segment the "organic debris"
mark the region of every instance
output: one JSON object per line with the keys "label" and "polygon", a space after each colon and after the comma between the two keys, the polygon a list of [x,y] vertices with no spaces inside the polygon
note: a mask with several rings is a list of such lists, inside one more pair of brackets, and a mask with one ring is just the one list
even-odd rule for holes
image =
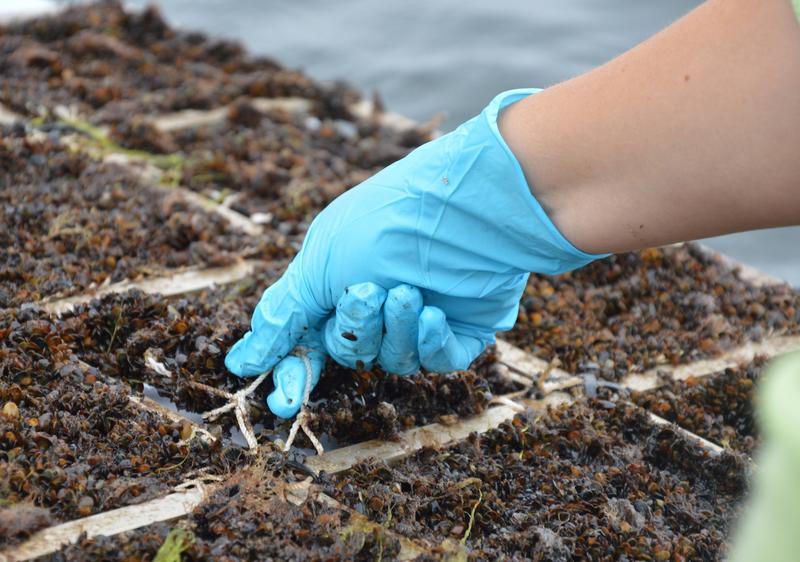
{"label": "organic debris", "polygon": [[[394,559],[401,548],[397,540],[375,529],[351,525],[351,515],[312,498],[297,507],[281,499],[281,486],[272,474],[281,473],[280,462],[272,456],[265,467],[244,469],[232,482],[216,493],[182,523],[187,533],[194,534],[194,542],[183,551],[181,559],[185,562],[214,559],[243,560],[376,560],[381,552],[384,560]],[[84,540],[52,556],[51,561],[150,559],[168,536],[170,525],[161,522],[117,537],[99,537]]]}
{"label": "organic debris", "polygon": [[724,455],[715,459],[668,427],[653,427],[639,408],[623,406],[609,408],[600,403],[588,402],[555,409],[545,414],[521,416],[491,432],[444,450],[425,450],[391,467],[381,462],[361,465],[332,482],[329,494],[399,534],[440,544],[449,539],[462,540],[471,559],[593,560],[718,560],[724,556],[726,535],[746,487],[746,465],[740,458]]}
{"label": "organic debris", "polygon": [[751,364],[729,369],[714,375],[670,383],[653,391],[633,394],[632,398],[637,404],[674,423],[724,447],[752,456],[760,442],[755,413],[754,398],[756,386],[765,368],[766,360],[758,359]]}
{"label": "organic debris", "polygon": [[[311,216],[336,196],[430,139],[430,132],[422,127],[399,130],[379,124],[380,113],[359,118],[349,110],[360,96],[341,84],[323,85],[298,72],[284,69],[272,60],[248,56],[238,44],[170,29],[153,7],[140,14],[126,13],[119,2],[106,2],[95,5],[70,7],[57,16],[0,27],[0,52],[9,54],[0,60],[4,80],[0,90],[0,103],[33,120],[39,130],[77,129],[80,134],[101,141],[103,152],[112,144],[137,151],[147,162],[168,156],[182,163],[171,170],[172,180],[219,200],[228,199],[233,207],[265,222],[285,235],[302,235]],[[211,123],[171,130],[158,127],[157,115],[182,110],[209,110],[222,107],[220,117]],[[288,110],[275,103],[261,104],[257,101],[291,100],[298,110]]]}
{"label": "organic debris", "polygon": [[[219,444],[211,445],[193,437],[183,424],[169,421],[136,407],[129,400],[129,388],[120,382],[109,381],[97,370],[80,362],[75,358],[69,337],[54,323],[26,309],[4,317],[0,323],[0,402],[5,404],[0,421],[0,498],[13,505],[25,501],[49,510],[55,520],[71,519],[142,501],[163,494],[185,479],[184,475],[199,468],[227,472],[227,454]],[[231,462],[237,461],[233,451]]]}
{"label": "organic debris", "polygon": [[315,414],[310,426],[315,432],[329,434],[343,444],[375,438],[391,439],[401,430],[446,420],[450,417],[467,417],[479,413],[485,409],[495,394],[510,388],[516,391],[520,388],[505,380],[496,386],[491,363],[479,361],[470,370],[447,374],[424,374],[413,377],[401,377],[386,374],[379,370],[352,371],[330,363],[312,398],[325,397],[324,403],[318,405],[312,404],[311,411]]}
{"label": "organic debris", "polygon": [[758,341],[770,335],[799,333],[800,329],[800,295],[788,285],[758,287],[740,279],[738,273],[691,243],[678,247],[660,248],[613,256],[573,272],[556,277],[532,275],[521,301],[517,326],[504,337],[547,361],[557,357],[566,371],[574,373],[592,372],[606,379],[618,380],[630,371],[642,371],[661,365],[675,365],[713,356],[747,341]]}
{"label": "organic debris", "polygon": [[135,277],[155,275],[164,270],[190,266],[218,266],[232,263],[235,258],[260,249],[268,252],[267,245],[246,239],[218,215],[206,212],[188,203],[179,196],[148,188],[120,167],[94,162],[82,155],[71,152],[54,140],[30,141],[22,137],[10,135],[0,138],[0,216],[4,227],[0,232],[0,309],[55,295],[71,295],[91,287]]}
{"label": "organic debris", "polygon": [[[297,72],[285,70],[272,60],[248,56],[237,43],[210,39],[198,33],[173,31],[163,20],[156,8],[149,8],[138,13],[126,12],[118,2],[99,2],[93,5],[69,7],[56,15],[0,26],[0,42],[5,55],[1,62],[4,81],[0,101],[18,113],[37,115],[42,106],[51,111],[59,106],[72,106],[84,114],[100,112],[106,115],[135,115],[187,109],[208,109],[229,103],[244,95],[269,97],[296,96],[313,99],[322,107],[336,106],[335,88],[326,89]],[[352,92],[342,92],[339,96],[354,97]]]}
{"label": "organic debris", "polygon": [[12,545],[28,537],[38,530],[54,523],[49,510],[26,503],[4,505],[0,504],[0,546]]}
{"label": "organic debris", "polygon": [[290,236],[304,233],[308,217],[347,189],[363,181],[387,165],[404,156],[425,139],[419,138],[410,142],[387,129],[356,122],[333,120],[326,122],[306,114],[285,115],[277,111],[263,114],[251,125],[244,126],[231,121],[175,132],[173,141],[187,160],[181,181],[183,185],[206,194],[225,193],[230,197],[232,208],[251,216],[257,213],[271,217],[271,225]]}

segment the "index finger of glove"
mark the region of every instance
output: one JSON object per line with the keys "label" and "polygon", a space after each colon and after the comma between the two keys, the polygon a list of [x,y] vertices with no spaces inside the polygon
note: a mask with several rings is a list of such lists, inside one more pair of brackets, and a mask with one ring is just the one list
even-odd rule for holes
{"label": "index finger of glove", "polygon": [[401,284],[389,290],[384,305],[384,334],[378,359],[381,366],[386,372],[404,376],[411,375],[418,372],[420,365],[418,349],[418,320],[423,308],[423,296],[418,288],[405,284]]}
{"label": "index finger of glove", "polygon": [[329,354],[340,364],[350,368],[358,368],[361,364],[369,368],[379,351],[383,332],[383,320],[382,309],[387,293],[385,289],[371,282],[365,282],[348,287],[338,301],[335,314],[327,321],[324,336],[325,346]]}
{"label": "index finger of glove", "polygon": [[256,376],[273,368],[277,362],[286,357],[304,335],[318,322],[303,304],[295,281],[296,273],[291,267],[275,284],[266,289],[252,315],[251,328],[229,351],[225,360],[226,367],[234,374],[244,377]]}

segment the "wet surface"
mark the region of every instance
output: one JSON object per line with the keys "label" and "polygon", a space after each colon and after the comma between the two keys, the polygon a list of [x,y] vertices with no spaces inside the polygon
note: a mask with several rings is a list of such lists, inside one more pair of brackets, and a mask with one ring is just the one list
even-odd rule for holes
{"label": "wet surface", "polygon": [[405,536],[429,539],[435,545],[448,540],[461,542],[472,559],[595,560],[716,560],[724,558],[724,541],[746,486],[746,466],[741,458],[726,456],[713,458],[669,429],[652,427],[641,410],[623,405],[606,405],[602,402],[584,402],[543,413],[518,417],[497,429],[445,450],[425,450],[390,467],[381,462],[360,465],[331,484],[333,495],[361,513]]}
{"label": "wet surface", "polygon": [[[0,30],[4,79],[0,99],[36,122],[7,129],[1,144],[8,168],[0,193],[16,198],[3,207],[12,219],[6,246],[31,253],[28,260],[5,254],[0,281],[8,307],[0,315],[0,526],[7,545],[47,525],[162,496],[179,483],[204,472],[233,478],[180,524],[188,537],[184,558],[394,559],[400,546],[387,530],[427,543],[432,558],[467,552],[472,558],[716,560],[724,555],[726,533],[747,485],[742,456],[712,457],[668,428],[651,426],[643,410],[623,403],[612,383],[626,373],[713,356],[742,342],[796,331],[800,316],[796,293],[786,287],[756,288],[691,246],[620,255],[558,278],[531,277],[511,340],[572,372],[586,374],[597,400],[518,418],[489,433],[439,451],[426,449],[392,467],[370,462],[335,478],[310,473],[302,464],[312,445],[302,435],[288,456],[269,443],[285,439],[291,422],[274,417],[263,403],[272,386],[267,380],[246,407],[263,447],[258,456],[247,455],[233,415],[204,424],[215,440],[197,439],[189,422],[171,422],[133,406],[128,397],[145,395],[193,420],[225,401],[197,387],[197,382],[233,392],[247,384],[225,371],[224,353],[245,331],[263,289],[279,277],[281,268],[262,266],[249,280],[172,299],[133,291],[82,304],[58,319],[24,303],[58,291],[79,291],[90,284],[155,273],[162,266],[225,264],[245,243],[265,260],[292,256],[312,215],[336,194],[424,141],[425,132],[391,133],[374,118],[349,116],[346,105],[358,96],[348,87],[323,84],[267,59],[248,56],[238,45],[170,29],[153,10],[132,16],[111,4]],[[467,372],[406,378],[329,365],[311,399],[312,426],[329,448],[376,438],[393,439],[405,429],[435,422],[447,425],[485,410],[493,397],[521,389],[495,366],[491,349]],[[737,451],[750,452],[758,437],[752,426],[751,386],[759,365],[635,397],[643,405]],[[259,219],[268,234],[258,239],[232,234],[218,217],[160,198],[116,168],[107,168],[58,145],[64,134],[76,135],[94,150],[124,147],[160,167],[167,177]],[[151,559],[175,525],[159,523],[119,537],[86,539],[53,559]],[[377,529],[354,525],[355,518],[312,499],[295,508],[286,504],[287,485],[310,475],[323,488],[380,525]],[[141,117],[152,112],[214,107],[231,104],[218,124],[164,134]],[[250,98],[298,96],[312,102],[309,115],[257,110]],[[85,113],[90,122],[69,125],[56,109],[65,103]],[[36,273],[34,256],[51,265],[42,280],[22,278]],[[724,417],[727,403],[735,405],[736,420]],[[48,224],[32,219],[35,203]],[[94,126],[101,123],[110,128],[98,137]]]}
{"label": "wet surface", "polygon": [[4,130],[0,144],[0,217],[3,224],[0,237],[0,309],[55,295],[66,296],[100,285],[137,277],[158,275],[160,271],[171,268],[229,265],[239,256],[268,251],[268,244],[246,238],[220,217],[187,203],[177,194],[145,186],[122,167],[99,163],[68,148],[56,138],[31,141],[19,130]]}
{"label": "wet surface", "polygon": [[754,399],[757,385],[763,374],[767,364],[766,359],[757,359],[751,363],[728,369],[723,372],[700,378],[690,378],[686,381],[672,382],[654,391],[633,394],[632,400],[652,412],[719,445],[752,456],[761,442],[754,407]]}
{"label": "wet surface", "polygon": [[757,287],[740,279],[736,271],[708,256],[691,244],[618,255],[596,262],[574,272],[554,277],[532,275],[521,301],[518,322],[505,338],[545,359],[558,358],[565,370],[575,373],[590,372],[615,381],[630,371],[639,372],[661,365],[675,365],[713,356],[747,341],[759,341],[768,336],[797,333],[800,326],[800,297],[797,291],[787,286]]}

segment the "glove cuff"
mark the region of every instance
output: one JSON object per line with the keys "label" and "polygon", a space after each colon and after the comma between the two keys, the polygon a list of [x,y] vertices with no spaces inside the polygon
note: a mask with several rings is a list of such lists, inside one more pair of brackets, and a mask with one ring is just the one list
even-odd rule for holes
{"label": "glove cuff", "polygon": [[[501,176],[503,181],[498,183],[524,211],[527,217],[518,229],[511,228],[509,232],[518,232],[525,237],[518,242],[528,251],[525,270],[548,274],[556,274],[579,268],[595,260],[607,257],[612,254],[591,254],[583,251],[576,247],[562,234],[551,220],[542,206],[531,192],[520,164],[500,133],[497,122],[500,113],[505,107],[542,90],[535,88],[508,90],[499,94],[494,98],[475,121],[472,133],[482,140],[484,152],[476,164],[481,167],[483,173]],[[513,221],[516,217],[508,217]]]}

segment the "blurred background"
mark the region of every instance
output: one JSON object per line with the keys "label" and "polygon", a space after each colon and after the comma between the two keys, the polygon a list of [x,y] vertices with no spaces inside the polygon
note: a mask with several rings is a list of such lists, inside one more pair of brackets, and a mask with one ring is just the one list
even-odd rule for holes
{"label": "blurred background", "polygon": [[[368,0],[342,0],[335,2],[319,0],[162,0],[157,3],[171,24],[241,41],[253,53],[271,56],[285,66],[302,69],[316,79],[345,80],[366,94],[378,91],[387,108],[422,121],[444,112],[443,131],[449,130],[478,112],[497,92],[514,87],[551,85],[601,64],[655,33],[700,3],[695,0],[606,0],[560,0],[471,2],[462,0],[406,0],[402,2],[376,2]],[[800,227],[737,234],[707,240],[707,245],[800,287]],[[22,13],[68,3],[63,0],[0,0],[0,13]],[[137,8],[149,3],[144,0],[129,0],[125,4]]]}

